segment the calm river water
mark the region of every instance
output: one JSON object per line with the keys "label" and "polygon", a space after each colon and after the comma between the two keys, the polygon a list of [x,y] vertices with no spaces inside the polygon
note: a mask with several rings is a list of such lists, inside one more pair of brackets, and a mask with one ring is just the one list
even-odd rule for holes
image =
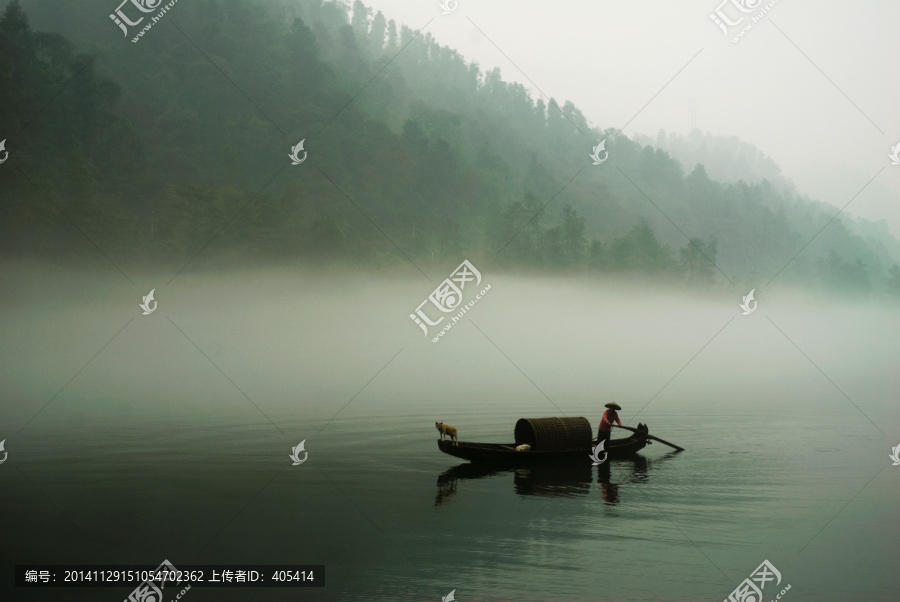
{"label": "calm river water", "polygon": [[[156,291],[159,309],[146,317],[135,307],[154,284],[141,291],[108,278],[56,274],[36,279],[31,268],[2,293],[7,308],[1,321],[3,398],[0,433],[9,457],[0,467],[0,539],[4,600],[124,600],[132,588],[12,590],[13,564],[257,564],[326,565],[325,588],[192,588],[181,600],[440,600],[455,589],[455,600],[599,600],[640,601],[723,600],[766,559],[780,572],[782,582],[765,585],[765,602],[790,585],[782,601],[900,600],[900,471],[887,456],[900,441],[898,311],[876,306],[811,306],[800,298],[761,293],[757,312],[743,317],[735,301],[595,283],[486,277],[492,290],[436,344],[428,341],[408,316],[437,284],[422,280],[316,276],[283,270],[212,277],[185,276]],[[562,469],[478,471],[437,450],[435,420],[455,425],[464,441],[510,442],[518,417],[587,416],[595,426],[607,401],[620,402],[624,424],[649,423],[650,432],[687,448],[678,455],[656,442],[634,459]],[[309,455],[298,467],[287,457],[302,440]]]}

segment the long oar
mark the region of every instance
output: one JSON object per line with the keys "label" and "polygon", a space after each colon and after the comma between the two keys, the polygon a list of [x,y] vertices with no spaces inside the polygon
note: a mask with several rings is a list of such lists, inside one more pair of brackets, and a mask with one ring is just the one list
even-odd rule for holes
{"label": "long oar", "polygon": [[648,438],[659,442],[669,446],[679,451],[684,451],[684,448],[678,446],[654,436],[650,435],[631,427],[616,425],[618,424],[613,424],[612,426],[625,429],[636,433],[645,435]]}

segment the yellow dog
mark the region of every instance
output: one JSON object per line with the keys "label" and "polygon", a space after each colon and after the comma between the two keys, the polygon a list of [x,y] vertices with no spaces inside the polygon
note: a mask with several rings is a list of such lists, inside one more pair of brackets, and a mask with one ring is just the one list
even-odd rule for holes
{"label": "yellow dog", "polygon": [[441,435],[441,440],[444,440],[445,435],[449,436],[452,441],[458,444],[458,433],[457,428],[442,422],[436,422],[435,424],[437,429]]}

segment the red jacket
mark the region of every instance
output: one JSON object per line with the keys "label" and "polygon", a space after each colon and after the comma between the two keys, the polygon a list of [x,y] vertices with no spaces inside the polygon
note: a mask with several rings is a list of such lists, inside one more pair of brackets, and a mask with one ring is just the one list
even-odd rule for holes
{"label": "red jacket", "polygon": [[611,431],[612,421],[617,422],[619,426],[623,426],[621,422],[616,411],[610,408],[605,411],[602,418],[599,428],[600,432],[604,433],[608,433]]}

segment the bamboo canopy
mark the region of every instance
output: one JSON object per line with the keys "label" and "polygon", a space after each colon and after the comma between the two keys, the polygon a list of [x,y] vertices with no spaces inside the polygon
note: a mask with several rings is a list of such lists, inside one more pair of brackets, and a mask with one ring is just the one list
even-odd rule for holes
{"label": "bamboo canopy", "polygon": [[581,417],[549,417],[545,418],[522,418],[517,421],[514,432],[516,445],[529,444],[534,451],[590,450],[593,435],[591,425],[587,418]]}

